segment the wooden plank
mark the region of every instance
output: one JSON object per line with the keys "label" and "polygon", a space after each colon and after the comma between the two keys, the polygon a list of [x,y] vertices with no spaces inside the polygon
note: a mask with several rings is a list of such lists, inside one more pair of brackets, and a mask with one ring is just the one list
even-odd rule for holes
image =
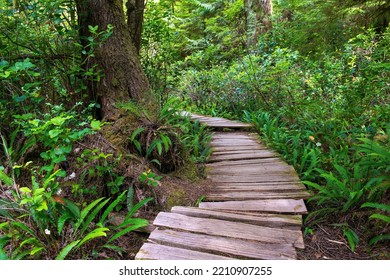
{"label": "wooden plank", "polygon": [[277,157],[272,157],[268,158],[262,158],[248,159],[236,160],[232,161],[226,160],[217,162],[207,163],[207,166],[239,166],[243,165],[260,164],[266,164],[264,163],[272,164],[276,164],[288,166],[288,164],[281,159]]}
{"label": "wooden plank", "polygon": [[275,164],[260,164],[258,165],[240,165],[233,168],[219,167],[213,167],[207,166],[206,169],[207,174],[211,175],[215,175],[222,174],[220,175],[228,174],[232,175],[247,174],[252,174],[254,175],[267,173],[278,174],[286,174],[284,173],[292,174],[296,174],[296,172],[292,166],[279,165]]}
{"label": "wooden plank", "polygon": [[214,132],[212,138],[213,140],[226,139],[239,139],[237,140],[244,139],[250,139],[261,142],[258,134],[251,133],[245,132]]}
{"label": "wooden plank", "polygon": [[194,217],[205,218],[212,218],[216,219],[229,221],[238,222],[269,227],[288,228],[294,228],[296,229],[302,227],[302,215],[294,215],[272,214],[262,214],[256,215],[256,213],[246,213],[242,214],[236,213],[232,213],[221,211],[209,209],[205,209],[189,207],[176,206],[171,209],[171,212]]}
{"label": "wooden plank", "polygon": [[257,148],[255,149],[242,149],[238,150],[224,151],[213,151],[213,155],[216,156],[227,155],[244,154],[251,154],[259,152],[263,152],[265,151],[270,152],[270,151],[266,149],[261,149]]}
{"label": "wooden plank", "polygon": [[252,126],[253,125],[243,123],[229,122],[219,122],[204,120],[202,120],[201,123],[206,125],[206,126],[218,128],[251,128]]}
{"label": "wooden plank", "polygon": [[263,192],[253,191],[249,191],[245,192],[239,191],[232,191],[228,192],[224,191],[214,192],[208,193],[205,197],[207,201],[235,201],[246,200],[269,199],[280,199],[284,198],[291,199],[308,199],[311,195],[306,191],[301,191],[293,192],[295,191],[283,192],[269,192],[261,191]]}
{"label": "wooden plank", "polygon": [[210,146],[215,147],[233,146],[237,146],[254,145],[262,145],[256,141],[247,139],[236,139],[228,140],[224,139],[223,141],[218,141],[214,140],[210,141]]}
{"label": "wooden plank", "polygon": [[254,153],[246,154],[240,154],[220,155],[212,155],[209,160],[209,162],[223,161],[230,160],[235,160],[254,159],[267,158],[271,158],[276,156],[276,154],[270,151],[266,150],[259,150],[257,151],[252,152]]}
{"label": "wooden plank", "polygon": [[230,175],[226,174],[224,175],[211,175],[207,176],[207,178],[214,182],[227,182],[234,183],[238,182],[242,183],[249,182],[247,183],[266,182],[298,182],[300,181],[299,177],[295,174],[270,174],[248,175]]}
{"label": "wooden plank", "polygon": [[252,191],[263,192],[261,191],[270,192],[279,192],[298,191],[302,191],[306,190],[305,186],[298,182],[267,182],[265,183],[218,183],[217,185],[213,185],[212,190],[221,192],[222,191],[239,191],[241,192]]}
{"label": "wooden plank", "polygon": [[232,137],[234,138],[224,137],[216,138],[218,137],[212,137],[211,143],[233,143],[234,146],[235,141],[238,143],[243,143],[247,142],[252,143],[259,143],[261,142],[257,139],[252,137],[246,136],[248,137],[242,137],[238,138]]}
{"label": "wooden plank", "polygon": [[276,213],[287,213],[306,214],[307,210],[303,200],[287,199],[272,199],[270,200],[255,200],[237,201],[215,202],[201,202],[199,206],[201,208],[223,210],[246,211]]}
{"label": "wooden plank", "polygon": [[267,243],[290,244],[298,248],[304,248],[303,238],[300,230],[282,229],[265,227],[237,222],[233,222],[215,219],[198,218],[174,213],[160,212],[154,220],[154,225],[156,226],[188,231],[210,235],[258,241]]}
{"label": "wooden plank", "polygon": [[179,248],[172,247],[158,244],[145,243],[135,257],[136,260],[231,260],[232,258],[217,255]]}
{"label": "wooden plank", "polygon": [[256,259],[282,260],[285,259],[296,259],[296,253],[294,247],[289,244],[270,244],[223,237],[197,234],[186,232],[181,232],[170,230],[156,230],[151,233],[148,240],[159,244],[173,246],[193,250],[200,250],[207,253],[228,255],[235,258]]}
{"label": "wooden plank", "polygon": [[233,146],[229,146],[231,145],[225,146],[217,146],[211,147],[212,151],[215,152],[227,152],[232,151],[249,150],[253,150],[257,149],[262,150],[266,150],[268,149],[264,146],[260,144],[245,144],[247,145]]}

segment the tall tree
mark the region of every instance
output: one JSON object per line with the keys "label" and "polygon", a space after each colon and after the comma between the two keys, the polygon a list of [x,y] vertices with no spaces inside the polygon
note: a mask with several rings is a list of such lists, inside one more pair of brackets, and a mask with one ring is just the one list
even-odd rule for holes
{"label": "tall tree", "polygon": [[131,37],[138,54],[139,54],[141,46],[141,38],[143,22],[145,5],[145,0],[128,0],[126,4],[127,10],[127,21]]}
{"label": "tall tree", "polygon": [[273,10],[272,0],[245,0],[246,15],[247,21],[247,42],[248,46],[255,44],[257,41],[259,34],[264,33],[270,30],[272,26],[271,18]]}
{"label": "tall tree", "polygon": [[[113,26],[113,33],[104,44],[98,45],[94,52],[94,56],[90,58],[87,67],[93,67],[95,64],[99,69],[103,71],[104,75],[100,81],[89,85],[89,93],[91,97],[96,99],[101,105],[101,110],[102,118],[106,120],[116,120],[119,116],[119,109],[114,105],[119,102],[125,102],[131,100],[141,100],[149,89],[149,84],[141,66],[136,47],[134,45],[130,31],[126,22],[123,7],[123,0],[75,0],[77,9],[79,24],[79,32],[82,44],[87,47],[89,43],[88,38],[91,34],[88,26],[99,26],[99,30],[106,30],[109,24]],[[137,20],[143,20],[140,16]]]}

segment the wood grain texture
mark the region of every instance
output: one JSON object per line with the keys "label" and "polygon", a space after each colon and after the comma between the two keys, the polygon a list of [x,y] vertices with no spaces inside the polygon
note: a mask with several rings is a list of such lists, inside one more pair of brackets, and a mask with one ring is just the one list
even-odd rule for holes
{"label": "wood grain texture", "polygon": [[302,226],[302,215],[294,215],[272,214],[265,214],[245,213],[232,213],[218,210],[187,207],[176,206],[171,209],[171,212],[194,217],[205,218],[210,218],[224,220],[229,221],[238,222],[269,227],[287,228],[291,228],[298,229]]}
{"label": "wood grain texture", "polygon": [[283,213],[306,214],[307,210],[303,200],[287,199],[270,199],[268,200],[253,200],[237,201],[215,202],[201,202],[199,205],[200,208],[214,209],[223,210],[246,211],[260,212],[273,213]]}
{"label": "wood grain texture", "polygon": [[296,230],[272,228],[236,222],[227,221],[216,219],[202,218],[192,217],[175,213],[160,212],[155,219],[153,224],[156,226],[182,230],[192,232],[200,233],[215,236],[221,236],[241,239],[258,241],[267,243],[286,244],[291,244],[299,248],[304,248],[302,234],[300,230]]}
{"label": "wood grain texture", "polygon": [[252,159],[271,158],[276,157],[275,153],[267,150],[258,150],[251,153],[240,153],[234,154],[216,155],[212,155],[208,161],[211,162],[223,161],[230,160],[237,160]]}
{"label": "wood grain texture", "polygon": [[292,192],[294,191],[284,192],[275,192],[267,191],[269,192],[261,191],[263,192],[253,191],[249,191],[245,192],[239,191],[221,191],[219,192],[213,192],[206,195],[205,197],[207,201],[236,201],[247,200],[270,199],[284,199],[282,198],[291,199],[308,199],[312,195],[306,191],[300,191]]}
{"label": "wood grain texture", "polygon": [[220,182],[241,183],[272,182],[298,182],[300,181],[299,177],[295,174],[274,174],[252,175],[247,175],[243,174],[235,175],[223,174],[225,175],[211,175],[207,176],[207,178],[214,182]]}
{"label": "wood grain texture", "polygon": [[234,258],[225,257],[218,255],[190,250],[157,244],[145,243],[135,257],[136,260],[229,260]]}
{"label": "wood grain texture", "polygon": [[296,253],[294,247],[289,244],[273,244],[256,242],[232,238],[217,236],[212,236],[187,232],[183,232],[171,230],[155,230],[149,237],[149,241],[164,245],[205,252],[217,255],[222,255],[242,259],[266,259],[271,260],[296,259]]}

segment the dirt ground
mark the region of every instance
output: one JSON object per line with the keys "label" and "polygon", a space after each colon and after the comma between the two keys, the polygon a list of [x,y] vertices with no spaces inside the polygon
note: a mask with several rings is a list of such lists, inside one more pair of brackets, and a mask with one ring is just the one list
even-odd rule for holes
{"label": "dirt ground", "polygon": [[390,247],[385,244],[379,244],[369,249],[369,245],[364,242],[357,245],[353,253],[349,247],[348,242],[343,235],[341,229],[324,225],[322,226],[318,226],[314,229],[312,234],[308,234],[304,237],[305,249],[298,250],[298,260],[359,260],[390,259]]}

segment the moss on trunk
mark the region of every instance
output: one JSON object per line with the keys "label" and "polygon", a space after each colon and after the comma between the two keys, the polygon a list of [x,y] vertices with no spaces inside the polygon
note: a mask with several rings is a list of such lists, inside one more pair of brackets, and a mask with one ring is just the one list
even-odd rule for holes
{"label": "moss on trunk", "polygon": [[104,72],[104,77],[100,81],[88,85],[89,93],[90,97],[97,100],[101,106],[101,117],[105,120],[114,121],[118,119],[120,115],[119,109],[114,105],[123,102],[127,102],[130,100],[139,100],[145,98],[149,89],[149,84],[141,66],[137,52],[131,39],[130,32],[126,23],[123,8],[123,0],[76,0],[80,29],[79,33],[81,42],[85,47],[89,43],[86,38],[91,35],[87,26],[99,26],[99,31],[107,29],[108,24],[113,25],[113,33],[106,42],[95,49],[94,57],[90,58],[86,67],[92,67],[95,65]]}

